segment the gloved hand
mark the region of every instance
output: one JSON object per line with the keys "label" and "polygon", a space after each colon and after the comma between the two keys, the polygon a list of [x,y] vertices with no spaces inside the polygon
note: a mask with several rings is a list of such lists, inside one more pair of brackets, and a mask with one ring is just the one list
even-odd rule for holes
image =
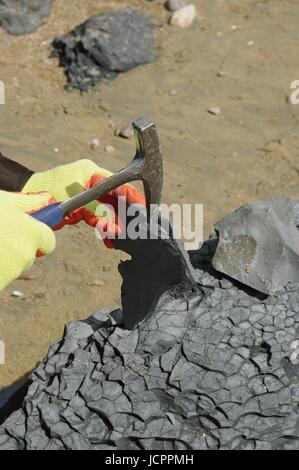
{"label": "gloved hand", "polygon": [[37,256],[51,253],[54,249],[56,243],[53,231],[47,226],[33,219],[29,214],[43,208],[52,203],[56,202],[49,193],[32,194],[12,193],[0,190],[0,290],[4,289],[9,283],[18,278],[23,271],[32,266]]}
{"label": "gloved hand", "polygon": [[[63,201],[97,184],[113,174],[112,173],[99,167],[90,160],[84,159],[69,164],[63,165],[47,171],[33,174],[24,187],[22,192],[32,192],[47,191],[53,195],[58,202]],[[140,204],[145,205],[145,199],[143,195],[131,185],[127,184],[112,191],[107,195],[101,198],[97,201],[94,201],[68,215],[64,220],[64,223],[54,229],[58,229],[67,224],[75,224],[82,220],[92,227],[96,227],[101,233],[106,235],[104,242],[107,247],[112,248],[114,243],[109,238],[121,234],[121,222],[118,217],[117,211],[119,195],[125,197],[127,204]],[[115,212],[115,220],[112,215],[104,204],[113,205]]]}

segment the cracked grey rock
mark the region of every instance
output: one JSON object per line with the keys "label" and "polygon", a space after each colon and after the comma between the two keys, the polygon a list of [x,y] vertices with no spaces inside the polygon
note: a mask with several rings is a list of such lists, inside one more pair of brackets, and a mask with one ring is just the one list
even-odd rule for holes
{"label": "cracked grey rock", "polygon": [[[299,364],[292,363],[290,355],[298,350],[299,324],[299,284],[291,283],[273,296],[261,296],[255,291],[240,288],[240,284],[226,283],[225,278],[211,268],[211,251],[203,255],[197,252],[190,253],[201,289],[189,300],[174,297],[170,291],[163,294],[154,313],[135,329],[126,331],[106,310],[97,312],[85,321],[72,322],[66,328],[62,339],[50,348],[49,354],[33,373],[22,406],[5,420],[0,427],[0,450],[11,449],[103,449],[107,450],[130,449],[164,450],[245,449],[255,450],[264,449],[299,450]],[[259,322],[272,327],[266,332]],[[202,285],[201,278],[213,281]],[[292,319],[292,326],[288,328],[287,319]]]}
{"label": "cracked grey rock", "polygon": [[297,282],[299,278],[299,239],[298,224],[299,202],[284,196],[273,196],[260,201],[247,204],[238,209],[233,213],[226,216],[214,225],[219,238],[218,245],[213,260],[213,267],[218,271],[225,274],[242,283],[266,294],[273,294],[290,282]]}
{"label": "cracked grey rock", "polygon": [[19,35],[31,33],[37,30],[43,23],[44,18],[50,15],[51,7],[54,0],[0,0],[0,26],[8,32],[15,35]]}
{"label": "cracked grey rock", "polygon": [[127,9],[122,9],[109,13],[98,14],[92,17],[69,33],[56,39],[53,43],[54,54],[58,56],[66,74],[68,84],[67,89],[77,88],[82,91],[86,91],[104,80],[112,80],[120,73],[125,72],[139,65],[153,62],[155,58],[154,26],[150,19],[137,10]]}

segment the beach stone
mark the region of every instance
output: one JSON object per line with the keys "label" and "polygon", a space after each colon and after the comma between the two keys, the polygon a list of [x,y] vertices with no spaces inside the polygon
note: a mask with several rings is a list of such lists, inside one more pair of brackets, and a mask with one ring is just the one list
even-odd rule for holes
{"label": "beach stone", "polygon": [[122,128],[117,132],[118,136],[128,139],[132,138],[134,134],[133,131],[133,127],[131,126],[127,126],[129,127],[124,127]]}
{"label": "beach stone", "polygon": [[64,69],[67,79],[67,89],[77,88],[84,92],[104,80],[112,80],[120,73],[128,71],[139,65],[153,62],[155,57],[154,25],[150,19],[138,10],[126,8],[109,13],[103,13],[94,16],[78,26],[72,31],[54,40],[53,44],[54,54],[59,57],[60,64]]}
{"label": "beach stone", "polygon": [[215,115],[219,115],[221,112],[221,108],[218,106],[213,106],[209,108],[208,111],[211,114]]}
{"label": "beach stone", "polygon": [[197,15],[197,11],[195,6],[192,4],[185,6],[176,10],[171,17],[169,21],[171,25],[178,26],[185,29],[191,26]]}
{"label": "beach stone", "polygon": [[168,10],[173,12],[185,6],[186,4],[184,0],[167,0],[165,4],[165,6]]}
{"label": "beach stone", "polygon": [[37,30],[42,25],[44,18],[50,15],[51,7],[54,0],[0,0],[0,26],[8,32],[15,35],[21,35],[31,33]]}

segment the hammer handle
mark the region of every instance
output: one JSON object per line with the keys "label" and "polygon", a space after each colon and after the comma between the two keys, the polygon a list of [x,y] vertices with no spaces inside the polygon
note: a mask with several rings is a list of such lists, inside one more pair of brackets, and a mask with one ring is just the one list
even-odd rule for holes
{"label": "hammer handle", "polygon": [[59,203],[58,203],[51,205],[44,208],[30,215],[33,217],[33,218],[47,225],[51,228],[52,228],[56,226],[62,222],[64,218],[64,215]]}
{"label": "hammer handle", "polygon": [[108,193],[112,190],[134,179],[140,173],[138,172],[139,166],[136,161],[131,163],[128,167],[94,186],[65,201],[51,205],[30,215],[36,219],[52,228],[61,223],[66,215],[94,200]]}

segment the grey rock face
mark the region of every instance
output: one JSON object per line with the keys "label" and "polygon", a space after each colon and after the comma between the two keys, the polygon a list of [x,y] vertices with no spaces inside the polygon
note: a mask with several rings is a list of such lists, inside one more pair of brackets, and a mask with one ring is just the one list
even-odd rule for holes
{"label": "grey rock face", "polygon": [[291,284],[272,297],[258,295],[249,289],[245,292],[217,273],[208,274],[214,241],[212,240],[199,252],[192,253],[192,259],[197,268],[196,273],[202,294],[185,299],[177,299],[167,292],[162,296],[153,315],[132,331],[121,328],[119,312],[112,314],[106,311],[97,312],[85,321],[71,323],[66,327],[62,340],[53,345],[45,359],[32,374],[31,383],[22,407],[11,415],[0,427],[0,449],[148,449],[152,450],[221,449],[299,449],[299,365],[294,364],[290,359],[299,338],[299,284]]}
{"label": "grey rock face", "polygon": [[156,222],[152,220],[151,225],[152,232],[160,233],[160,236],[155,239],[150,238],[146,214],[140,214],[139,227],[140,238],[135,240],[128,238],[115,240],[114,247],[131,255],[131,260],[120,264],[119,271],[123,279],[121,293],[124,316],[124,328],[130,329],[146,319],[155,309],[162,294],[171,291],[173,296],[180,298],[187,298],[199,290],[196,281],[196,275],[181,241],[174,239],[172,226],[168,220],[160,218]]}
{"label": "grey rock face", "polygon": [[8,32],[15,35],[19,35],[31,33],[37,30],[42,24],[44,17],[49,16],[53,0],[0,0],[0,26]]}
{"label": "grey rock face", "polygon": [[213,265],[215,269],[255,289],[268,294],[274,293],[289,282],[299,282],[299,232],[297,228],[299,203],[284,196],[274,196],[263,200],[244,205],[233,213],[226,216],[215,224],[215,228],[219,236],[219,243],[213,261]]}
{"label": "grey rock face", "polygon": [[84,92],[90,87],[95,86],[104,79],[114,79],[118,73],[127,71],[139,65],[148,63],[153,61],[155,57],[155,43],[153,34],[154,26],[148,17],[136,10],[124,9],[115,12],[96,15],[77,27],[71,32],[53,41],[54,53],[60,57],[60,63],[64,68],[67,77],[69,89],[77,88]]}

